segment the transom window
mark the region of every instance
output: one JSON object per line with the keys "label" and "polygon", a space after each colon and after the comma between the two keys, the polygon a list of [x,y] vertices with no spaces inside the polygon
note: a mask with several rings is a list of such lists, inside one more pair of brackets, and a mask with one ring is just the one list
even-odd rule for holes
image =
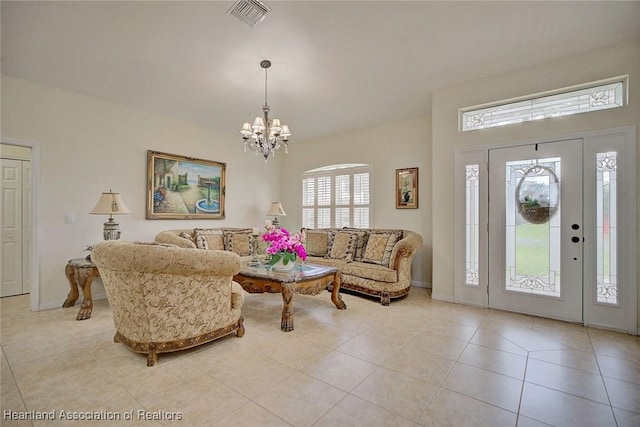
{"label": "transom window", "polygon": [[371,221],[370,196],[371,170],[370,166],[365,164],[341,164],[323,167],[305,172],[302,178],[302,198],[301,202],[302,210],[302,226],[306,228],[348,227],[369,228]]}
{"label": "transom window", "polygon": [[621,107],[626,105],[626,87],[628,78],[624,76],[543,93],[535,94],[508,101],[503,101],[476,107],[471,107],[460,110],[460,127],[462,132],[548,118],[576,114],[605,109]]}

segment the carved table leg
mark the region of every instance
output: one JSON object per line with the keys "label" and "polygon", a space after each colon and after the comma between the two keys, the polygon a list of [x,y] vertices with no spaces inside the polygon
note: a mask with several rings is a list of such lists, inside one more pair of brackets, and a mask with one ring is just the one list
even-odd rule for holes
{"label": "carved table leg", "polygon": [[294,316],[292,299],[293,297],[295,286],[295,282],[281,283],[282,290],[281,292],[284,306],[283,306],[281,322],[281,330],[287,332],[294,330]]}
{"label": "carved table leg", "polygon": [[347,306],[342,299],[340,293],[339,293],[341,285],[341,278],[339,274],[335,272],[334,279],[332,290],[331,299],[337,308],[342,310],[347,308]]}
{"label": "carved table leg", "polygon": [[79,268],[77,272],[77,281],[83,293],[83,300],[80,309],[75,320],[85,320],[90,318],[91,316],[93,305],[91,291],[92,280],[95,274],[94,268]]}
{"label": "carved table leg", "polygon": [[70,291],[67,297],[62,306],[63,307],[72,307],[75,303],[79,297],[79,293],[76,280],[74,268],[68,263],[65,268],[65,274],[67,278],[70,285]]}

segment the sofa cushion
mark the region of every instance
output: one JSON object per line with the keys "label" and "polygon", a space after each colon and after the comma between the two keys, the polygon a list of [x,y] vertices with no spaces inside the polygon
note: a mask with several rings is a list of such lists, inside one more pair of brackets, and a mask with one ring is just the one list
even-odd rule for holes
{"label": "sofa cushion", "polygon": [[331,259],[320,257],[308,257],[307,262],[315,264],[334,267],[338,268],[340,274],[344,277],[359,277],[367,280],[388,283],[395,283],[398,279],[397,271],[390,268],[368,263],[358,262],[347,262],[343,260]]}
{"label": "sofa cushion", "polygon": [[194,240],[197,248],[201,249],[220,250],[224,250],[224,245],[223,234],[222,230],[216,229],[204,229],[194,228]]}
{"label": "sofa cushion", "polygon": [[241,256],[248,256],[252,254],[252,250],[254,238],[252,234],[252,229],[241,229],[239,230],[224,230],[224,250],[229,250]]}
{"label": "sofa cushion", "polygon": [[356,244],[357,236],[355,233],[345,231],[335,231],[331,233],[333,234],[328,256],[328,258],[335,259],[342,259],[348,262],[352,262]]}
{"label": "sofa cushion", "polygon": [[390,268],[375,264],[360,262],[351,262],[340,267],[340,272],[344,275],[359,277],[370,280],[388,283],[395,283],[398,279],[397,271]]}
{"label": "sofa cushion", "polygon": [[387,267],[391,266],[390,265],[391,254],[395,245],[402,237],[402,230],[386,231],[371,230],[364,253],[363,258],[363,262],[367,263],[378,264]]}
{"label": "sofa cushion", "polygon": [[362,261],[364,253],[370,232],[371,230],[346,227],[344,227],[344,230],[354,233],[357,236],[353,260],[356,261]]}
{"label": "sofa cushion", "polygon": [[305,248],[309,256],[325,256],[328,254],[328,250],[330,238],[330,234],[327,230],[306,229],[301,230],[304,232],[306,237],[305,244]]}

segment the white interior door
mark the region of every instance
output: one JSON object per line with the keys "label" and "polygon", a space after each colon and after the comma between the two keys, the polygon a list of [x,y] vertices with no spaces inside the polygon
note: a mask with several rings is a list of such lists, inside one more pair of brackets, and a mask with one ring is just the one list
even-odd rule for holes
{"label": "white interior door", "polygon": [[2,208],[1,231],[1,242],[2,246],[1,255],[2,270],[0,288],[0,297],[21,294],[23,289],[22,282],[22,199],[22,162],[18,160],[6,159],[1,159],[1,171],[2,177],[1,192]]}
{"label": "white interior door", "polygon": [[583,322],[583,234],[582,139],[544,143],[489,150],[489,292],[488,306],[495,308],[577,322]]}

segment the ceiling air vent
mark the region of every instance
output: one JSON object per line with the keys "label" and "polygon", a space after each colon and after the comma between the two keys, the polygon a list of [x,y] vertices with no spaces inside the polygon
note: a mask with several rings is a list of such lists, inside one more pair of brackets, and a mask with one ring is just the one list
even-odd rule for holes
{"label": "ceiling air vent", "polygon": [[264,19],[266,15],[271,9],[259,0],[237,0],[226,13],[231,14],[247,24],[252,27],[259,23]]}

